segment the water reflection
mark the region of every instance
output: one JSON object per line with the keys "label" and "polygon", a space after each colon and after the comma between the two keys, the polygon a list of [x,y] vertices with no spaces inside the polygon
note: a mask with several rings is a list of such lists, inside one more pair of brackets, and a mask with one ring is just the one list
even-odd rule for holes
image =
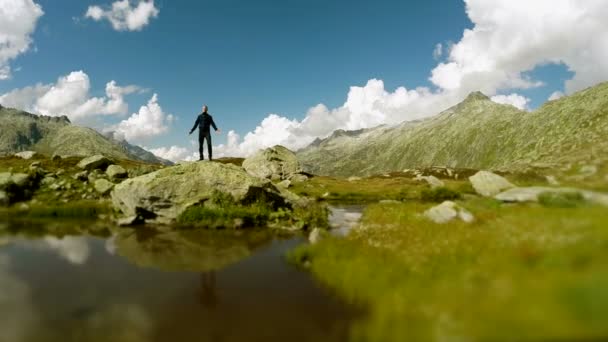
{"label": "water reflection", "polygon": [[3,235],[0,239],[9,243],[0,247],[0,341],[188,341],[341,341],[347,339],[348,325],[353,315],[351,310],[318,288],[308,275],[288,266],[283,259],[284,253],[302,242],[300,238],[283,239],[263,231],[240,232],[232,231],[190,231],[161,233],[145,230],[116,230],[116,234],[108,239],[85,236]]}
{"label": "water reflection", "polygon": [[226,230],[222,231],[201,230],[191,231],[177,231],[162,233],[150,230],[125,230],[112,238],[117,254],[125,258],[140,267],[149,267],[167,271],[179,271],[202,272],[218,270],[251,256],[253,250],[265,245],[272,240],[272,235],[263,231],[247,232]]}

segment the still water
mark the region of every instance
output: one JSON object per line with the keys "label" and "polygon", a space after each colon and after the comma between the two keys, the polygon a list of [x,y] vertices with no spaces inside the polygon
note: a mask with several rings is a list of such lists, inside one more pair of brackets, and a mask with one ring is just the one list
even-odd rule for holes
{"label": "still water", "polygon": [[285,252],[304,242],[302,238],[272,236],[264,232],[206,231],[197,230],[159,233],[146,230],[121,230],[106,239],[85,234],[59,235],[39,234],[44,229],[36,229],[37,234],[8,233],[22,230],[5,225],[0,230],[0,342],[41,341],[336,341],[347,340],[349,325],[355,315],[354,311],[318,286],[308,275],[287,264],[284,259]]}

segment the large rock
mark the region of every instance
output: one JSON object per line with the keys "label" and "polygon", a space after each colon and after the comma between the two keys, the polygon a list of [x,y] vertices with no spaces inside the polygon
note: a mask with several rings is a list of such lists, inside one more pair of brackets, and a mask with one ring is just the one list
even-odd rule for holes
{"label": "large rock", "polygon": [[601,193],[573,188],[563,188],[541,187],[517,187],[519,188],[514,188],[501,193],[495,196],[495,199],[505,202],[538,202],[540,198],[541,194],[578,194],[585,200],[591,203],[608,206],[608,194],[603,194]]}
{"label": "large rock", "polygon": [[34,151],[22,151],[24,152],[15,153],[14,156],[24,159],[28,160],[31,159],[37,155],[38,154]]}
{"label": "large rock", "polygon": [[467,223],[474,222],[474,216],[469,212],[465,209],[459,206],[455,203],[451,201],[446,201],[441,204],[429,209],[423,214],[429,219],[436,223],[442,224],[447,223],[457,218],[458,218]]}
{"label": "large rock", "polygon": [[82,169],[89,171],[97,169],[104,169],[112,163],[108,158],[102,155],[95,155],[90,157],[85,158],[80,161],[77,166]]}
{"label": "large rock", "polygon": [[507,189],[510,189],[516,187],[514,185],[504,178],[491,172],[485,171],[480,171],[469,178],[470,181],[473,187],[476,191],[479,194],[486,197],[490,197],[494,196]]}
{"label": "large rock", "polygon": [[230,164],[223,164],[211,162],[198,162],[165,168],[142,176],[126,180],[116,186],[111,194],[113,205],[126,216],[147,215],[159,222],[166,223],[173,221],[188,207],[206,202],[217,191],[230,194],[238,203],[251,203],[258,199],[263,198],[277,202],[285,202],[286,196],[281,194],[278,189],[267,180],[251,176],[241,168]]}
{"label": "large rock", "polygon": [[35,189],[36,184],[35,180],[29,174],[18,173],[4,172],[0,174],[0,189],[4,194],[2,202],[8,204],[27,199],[30,197]]}
{"label": "large rock", "polygon": [[111,191],[114,186],[115,185],[111,182],[105,179],[97,179],[94,183],[94,187],[97,192],[102,195],[102,196],[107,194]]}
{"label": "large rock", "polygon": [[278,179],[282,180],[289,179],[301,173],[302,169],[298,160],[293,152],[282,146],[278,145],[264,150],[247,159],[243,163],[243,168],[251,175],[259,178]]}
{"label": "large rock", "polygon": [[122,167],[118,165],[109,165],[106,171],[106,175],[111,179],[121,179],[128,178],[128,172]]}

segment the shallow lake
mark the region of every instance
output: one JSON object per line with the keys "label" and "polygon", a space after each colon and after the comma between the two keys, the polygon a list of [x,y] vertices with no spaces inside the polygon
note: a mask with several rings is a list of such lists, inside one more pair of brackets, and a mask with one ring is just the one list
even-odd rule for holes
{"label": "shallow lake", "polygon": [[118,234],[105,238],[86,235],[50,235],[40,234],[44,227],[34,228],[35,234],[24,235],[21,228],[5,224],[0,229],[0,341],[298,341],[347,341],[349,326],[356,314],[352,308],[343,304],[315,283],[309,275],[287,264],[284,258],[285,252],[304,242],[302,237],[281,237],[263,232],[208,231],[202,230],[160,233],[147,230],[120,230]]}

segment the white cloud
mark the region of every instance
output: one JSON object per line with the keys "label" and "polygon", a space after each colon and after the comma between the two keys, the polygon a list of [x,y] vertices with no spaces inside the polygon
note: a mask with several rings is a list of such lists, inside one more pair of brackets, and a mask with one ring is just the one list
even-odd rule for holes
{"label": "white cloud", "polygon": [[134,113],[127,119],[122,121],[112,128],[117,139],[125,139],[130,142],[144,141],[149,138],[164,134],[168,132],[169,126],[175,119],[173,115],[164,113],[163,108],[159,105],[157,94],[154,94],[147,104],[140,107],[138,113]]}
{"label": "white cloud", "polygon": [[85,18],[90,18],[96,21],[100,21],[104,19],[108,20],[116,31],[139,31],[149,24],[150,20],[157,17],[159,13],[159,9],[155,7],[154,0],[141,0],[133,7],[130,0],[122,0],[120,1],[115,1],[109,9],[105,10],[99,6],[90,6],[85,14]]}
{"label": "white cloud", "polygon": [[509,95],[498,95],[491,97],[491,100],[497,103],[511,105],[521,110],[529,110],[529,104],[531,100],[528,98],[518,94],[513,93]]}
{"label": "white cloud", "polygon": [[562,92],[560,91],[555,91],[549,96],[548,101],[551,101],[556,100],[561,98],[566,95]]}
{"label": "white cloud", "polygon": [[433,52],[433,57],[435,60],[439,60],[443,55],[443,45],[440,43],[437,43]]}
{"label": "white cloud", "polygon": [[419,119],[433,115],[464,99],[470,92],[480,90],[498,102],[511,104],[519,108],[528,109],[530,99],[514,93],[506,96],[496,93],[516,89],[526,89],[543,86],[545,82],[530,78],[529,72],[540,66],[551,64],[562,64],[575,74],[565,85],[567,94],[608,79],[608,19],[608,8],[604,0],[577,1],[573,0],[465,0],[468,15],[474,25],[472,29],[465,30],[460,41],[445,48],[439,43],[435,48],[434,57],[443,56],[446,60],[431,71],[430,80],[434,85],[434,89],[423,87],[408,89],[401,87],[392,92],[386,90],[382,81],[373,79],[362,87],[351,87],[346,102],[340,108],[330,109],[321,103],[310,109],[303,120],[289,119],[276,114],[269,114],[254,130],[235,142],[222,146],[222,153],[237,156],[248,156],[258,149],[278,144],[297,149],[307,145],[317,137],[324,137],[337,129],[352,130]]}
{"label": "white cloud", "polygon": [[4,80],[11,77],[11,69],[9,62],[18,56],[28,51],[32,42],[31,36],[35,29],[38,20],[44,13],[41,6],[30,0],[0,0],[0,80]]}
{"label": "white cloud", "polygon": [[175,162],[176,162],[188,159],[192,157],[193,153],[192,149],[187,148],[178,146],[172,146],[168,147],[164,147],[152,149],[146,149],[151,152],[158,157]]}
{"label": "white cloud", "polygon": [[89,93],[91,86],[89,76],[82,71],[76,71],[64,76],[59,77],[55,84],[41,84],[13,90],[0,96],[0,104],[7,107],[13,107],[39,114],[50,116],[66,115],[72,120],[77,122],[98,115],[128,114],[128,106],[123,97],[142,90],[134,85],[123,87],[118,86],[115,81],[111,81],[106,84],[106,97],[91,97]]}

